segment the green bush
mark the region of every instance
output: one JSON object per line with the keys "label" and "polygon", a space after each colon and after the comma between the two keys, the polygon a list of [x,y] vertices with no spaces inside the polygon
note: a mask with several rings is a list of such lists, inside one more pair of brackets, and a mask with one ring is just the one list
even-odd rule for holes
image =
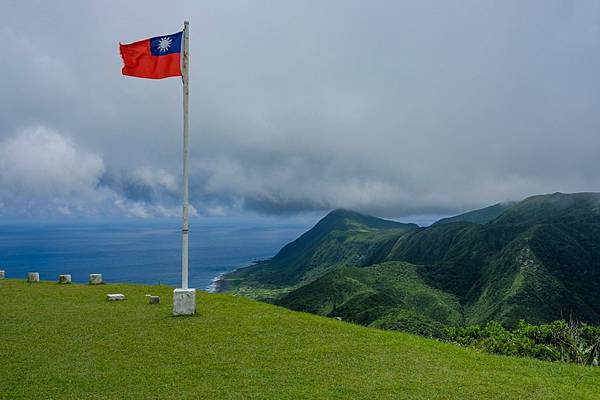
{"label": "green bush", "polygon": [[509,330],[493,320],[483,327],[473,326],[446,329],[446,334],[450,341],[460,345],[484,351],[503,355],[532,357],[544,360],[568,362],[587,365],[598,366],[600,359],[600,327],[595,327],[582,323],[560,320],[548,324],[540,325],[530,325],[521,320],[517,329]]}

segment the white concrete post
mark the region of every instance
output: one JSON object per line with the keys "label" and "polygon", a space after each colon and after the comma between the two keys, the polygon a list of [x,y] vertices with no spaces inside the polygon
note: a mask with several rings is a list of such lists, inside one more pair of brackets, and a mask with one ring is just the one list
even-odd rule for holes
{"label": "white concrete post", "polygon": [[72,282],[71,275],[69,274],[60,274],[59,277],[58,283],[63,284],[69,284]]}
{"label": "white concrete post", "polygon": [[0,270],[0,279],[5,279],[5,272],[4,270]]}
{"label": "white concrete post", "polygon": [[39,272],[29,272],[28,275],[27,282],[33,283],[34,282],[39,282],[40,278],[39,277]]}
{"label": "white concrete post", "polygon": [[92,285],[98,285],[103,283],[103,281],[102,274],[90,274],[89,277],[89,284]]}

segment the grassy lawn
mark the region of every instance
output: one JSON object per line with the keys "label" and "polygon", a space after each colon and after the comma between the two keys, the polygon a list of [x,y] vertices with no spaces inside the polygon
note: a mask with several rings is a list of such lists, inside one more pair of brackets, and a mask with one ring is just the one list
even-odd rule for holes
{"label": "grassy lawn", "polygon": [[[61,285],[45,282],[35,284],[3,279],[0,283],[0,399],[213,399],[300,399],[304,398],[373,399],[600,399],[600,369],[475,353],[455,346],[401,333],[381,331],[284,309],[242,298],[197,292],[197,316],[175,318],[171,316],[172,288],[112,284],[103,286]],[[128,296],[125,302],[106,302],[105,294],[121,292]],[[161,305],[148,305],[144,294],[159,294]]]}

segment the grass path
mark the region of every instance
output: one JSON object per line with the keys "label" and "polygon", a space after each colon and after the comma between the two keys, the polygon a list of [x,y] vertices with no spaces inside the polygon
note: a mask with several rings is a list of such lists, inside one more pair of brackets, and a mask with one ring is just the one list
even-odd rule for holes
{"label": "grass path", "polygon": [[[351,399],[600,399],[600,368],[594,368],[475,353],[455,346],[401,333],[374,330],[312,315],[299,313],[242,298],[197,292],[198,316],[171,318],[172,288],[131,285],[61,285],[45,282],[35,284],[3,279],[0,283],[0,399]],[[106,293],[125,293],[127,301],[114,303],[105,301]],[[161,305],[147,305],[146,293],[161,295]]]}

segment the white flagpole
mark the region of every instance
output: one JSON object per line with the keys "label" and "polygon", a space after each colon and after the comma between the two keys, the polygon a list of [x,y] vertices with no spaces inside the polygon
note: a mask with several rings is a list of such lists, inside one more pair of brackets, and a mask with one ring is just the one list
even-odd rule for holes
{"label": "white flagpole", "polygon": [[183,115],[184,119],[183,146],[183,188],[182,233],[182,287],[174,289],[173,306],[173,315],[191,315],[195,314],[195,289],[188,288],[188,280],[189,216],[189,172],[188,168],[189,148],[189,74],[189,21],[184,21],[183,40],[182,68],[183,90]]}
{"label": "white flagpole", "polygon": [[188,242],[189,236],[189,172],[188,168],[189,148],[189,53],[189,22],[185,20],[183,35],[183,69],[182,73],[183,83],[183,115],[184,119],[183,124],[183,205],[182,238],[182,289],[188,289],[188,250],[189,246]]}

